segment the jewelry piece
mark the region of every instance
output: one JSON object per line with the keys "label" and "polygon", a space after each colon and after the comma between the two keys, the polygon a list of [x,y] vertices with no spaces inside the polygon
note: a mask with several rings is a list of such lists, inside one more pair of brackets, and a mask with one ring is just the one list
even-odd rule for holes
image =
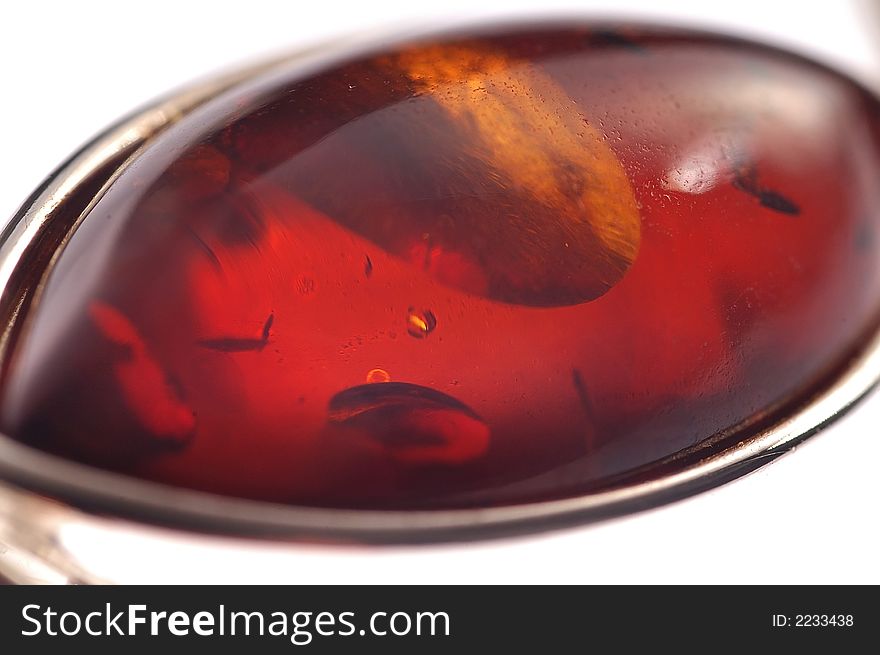
{"label": "jewelry piece", "polygon": [[216,79],[159,102],[107,131],[60,168],[23,206],[4,235],[0,257],[3,368],[0,451],[0,541],[72,580],[96,579],[55,536],[66,521],[89,521],[94,514],[228,535],[406,542],[472,538],[596,519],[663,503],[724,482],[770,462],[845,410],[874,384],[880,371],[877,181],[880,176],[880,111],[876,98],[856,83],[817,64],[773,48],[713,35],[640,28],[548,25],[462,32],[314,52]]}

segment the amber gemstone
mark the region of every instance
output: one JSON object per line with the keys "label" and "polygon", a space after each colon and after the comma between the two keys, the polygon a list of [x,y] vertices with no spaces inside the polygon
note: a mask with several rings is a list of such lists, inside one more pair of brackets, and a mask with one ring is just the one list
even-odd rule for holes
{"label": "amber gemstone", "polygon": [[76,460],[183,487],[287,503],[347,507],[467,507],[566,497],[614,485],[650,465],[721,434],[745,434],[808,397],[836,373],[875,325],[880,305],[880,121],[878,102],[855,83],[806,60],[755,44],[692,33],[567,26],[499,29],[439,36],[292,67],[234,88],[192,113],[155,139],[99,198],[58,257],[19,344],[2,398],[2,428],[26,443]]}

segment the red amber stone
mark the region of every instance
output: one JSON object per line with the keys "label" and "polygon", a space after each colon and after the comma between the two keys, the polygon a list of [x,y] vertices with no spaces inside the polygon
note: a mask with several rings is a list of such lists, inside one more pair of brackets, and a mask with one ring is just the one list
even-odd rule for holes
{"label": "red amber stone", "polygon": [[83,462],[187,488],[287,503],[354,508],[470,507],[565,497],[608,487],[709,438],[750,430],[809,396],[839,370],[877,322],[879,305],[880,106],[857,84],[806,60],[759,45],[693,33],[567,26],[519,28],[445,35],[335,59],[308,60],[226,91],[161,134],[107,187],[60,253],[16,349],[2,404],[2,428],[25,443]]}

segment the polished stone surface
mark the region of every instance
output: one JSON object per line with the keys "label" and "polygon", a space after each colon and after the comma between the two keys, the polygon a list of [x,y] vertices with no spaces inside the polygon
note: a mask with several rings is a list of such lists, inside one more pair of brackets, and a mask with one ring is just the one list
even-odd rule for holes
{"label": "polished stone surface", "polygon": [[158,137],[95,205],[59,258],[15,357],[3,394],[2,427],[23,442],[81,461],[184,487],[286,503],[346,507],[465,507],[564,497],[612,485],[643,467],[737,426],[746,430],[805,397],[839,368],[875,324],[879,306],[880,108],[862,89],[821,67],[762,46],[697,34],[588,26],[466,32],[395,46],[267,78],[229,91]]}

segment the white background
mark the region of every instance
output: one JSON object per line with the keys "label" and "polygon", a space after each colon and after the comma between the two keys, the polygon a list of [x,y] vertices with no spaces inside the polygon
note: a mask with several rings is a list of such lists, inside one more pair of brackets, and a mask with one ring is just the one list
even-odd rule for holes
{"label": "white background", "polygon": [[[136,566],[124,529],[113,539],[94,540],[84,525],[65,535],[72,547],[85,547],[108,577],[131,582],[193,581],[216,582],[538,582],[841,583],[880,582],[878,508],[880,497],[880,395],[874,393],[853,412],[772,466],[718,489],[664,508],[597,525],[503,541],[415,548],[284,546],[255,554],[248,543],[227,542],[222,553],[205,555],[200,540],[179,539],[160,531]],[[10,216],[43,176],[85,140],[123,114],[178,85],[230,64],[355,32],[462,19],[564,11],[603,16],[625,15],[713,27],[774,41],[832,63],[880,87],[880,11],[871,16],[867,0],[849,2],[739,1],[730,3],[645,0],[560,2],[543,0],[408,2],[373,0],[366,2],[290,2],[254,0],[231,2],[26,2],[6,3],[0,11],[0,220]]]}

